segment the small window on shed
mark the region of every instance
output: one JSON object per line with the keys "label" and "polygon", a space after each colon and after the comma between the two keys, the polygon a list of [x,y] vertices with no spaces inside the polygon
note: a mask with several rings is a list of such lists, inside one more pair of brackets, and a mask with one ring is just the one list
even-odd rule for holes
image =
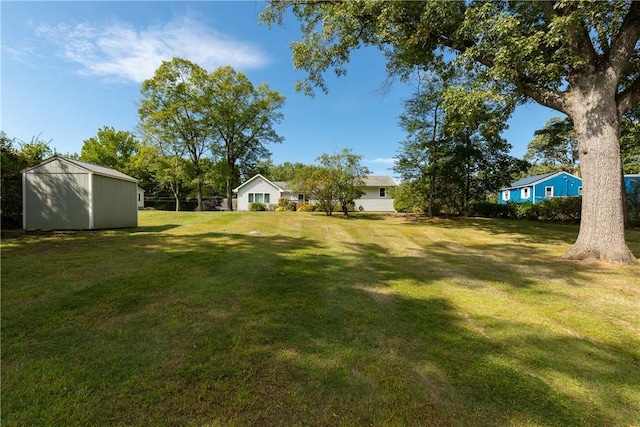
{"label": "small window on shed", "polygon": [[379,190],[379,197],[383,198],[386,197],[386,188],[384,187],[380,187]]}
{"label": "small window on shed", "polygon": [[550,198],[554,197],[554,187],[552,186],[546,186],[545,189],[545,196],[546,198]]}
{"label": "small window on shed", "polygon": [[521,198],[524,199],[528,199],[530,196],[530,188],[528,187],[526,187],[521,189]]}
{"label": "small window on shed", "polygon": [[508,190],[504,190],[502,193],[503,200],[505,201],[509,201],[510,199],[510,191]]}
{"label": "small window on shed", "polygon": [[582,186],[579,186],[578,189],[578,195],[581,196],[582,196]]}

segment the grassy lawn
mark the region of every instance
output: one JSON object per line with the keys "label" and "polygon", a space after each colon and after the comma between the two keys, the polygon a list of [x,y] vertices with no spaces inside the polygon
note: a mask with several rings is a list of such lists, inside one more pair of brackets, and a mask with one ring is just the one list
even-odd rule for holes
{"label": "grassy lawn", "polygon": [[[222,213],[142,212],[138,229],[25,236],[2,240],[2,408],[1,425],[202,425],[477,426],[640,426],[640,267],[563,260],[559,258],[576,237],[578,227],[540,223],[477,219],[425,220],[416,217],[363,215],[352,219],[290,212]],[[640,230],[628,233],[630,249],[640,257]]]}

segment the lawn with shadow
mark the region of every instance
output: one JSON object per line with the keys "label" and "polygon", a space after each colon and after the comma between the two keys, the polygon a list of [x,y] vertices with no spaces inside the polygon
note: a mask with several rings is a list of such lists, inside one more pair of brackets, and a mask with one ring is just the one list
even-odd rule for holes
{"label": "lawn with shadow", "polygon": [[[421,221],[394,215],[349,220],[308,213],[284,212],[183,213],[140,211],[141,228],[61,235],[24,235],[2,241],[2,425],[289,425],[543,426],[629,426],[640,421],[640,266],[620,266],[560,259],[577,234],[577,227],[536,223],[467,219]],[[628,242],[636,255],[640,252],[640,232],[631,229]]]}

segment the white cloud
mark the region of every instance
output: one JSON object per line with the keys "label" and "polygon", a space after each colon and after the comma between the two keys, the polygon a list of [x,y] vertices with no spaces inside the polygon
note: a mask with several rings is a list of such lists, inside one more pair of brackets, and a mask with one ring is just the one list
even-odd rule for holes
{"label": "white cloud", "polygon": [[139,83],[151,77],[162,62],[177,57],[189,60],[211,71],[223,65],[230,65],[238,69],[258,68],[266,64],[268,60],[266,53],[252,44],[234,39],[219,33],[192,19],[184,18],[159,27],[152,27],[140,30],[128,24],[113,24],[101,27],[86,24],[68,25],[59,25],[51,27],[39,27],[38,32],[56,45],[60,50],[60,55],[65,59],[81,66],[80,73],[84,75],[94,75],[107,79]]}
{"label": "white cloud", "polygon": [[395,164],[396,160],[395,158],[377,158],[375,159],[366,161],[369,163],[380,164],[388,165],[392,165]]}

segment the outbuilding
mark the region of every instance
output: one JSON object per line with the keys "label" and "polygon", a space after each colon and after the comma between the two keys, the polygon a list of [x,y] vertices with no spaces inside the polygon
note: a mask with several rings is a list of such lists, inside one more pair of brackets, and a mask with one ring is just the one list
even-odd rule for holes
{"label": "outbuilding", "polygon": [[138,189],[138,180],[116,170],[56,155],[35,166],[22,171],[23,215],[23,228],[27,230],[45,229],[50,230],[86,230],[137,227],[138,221],[138,207],[137,203]]}

